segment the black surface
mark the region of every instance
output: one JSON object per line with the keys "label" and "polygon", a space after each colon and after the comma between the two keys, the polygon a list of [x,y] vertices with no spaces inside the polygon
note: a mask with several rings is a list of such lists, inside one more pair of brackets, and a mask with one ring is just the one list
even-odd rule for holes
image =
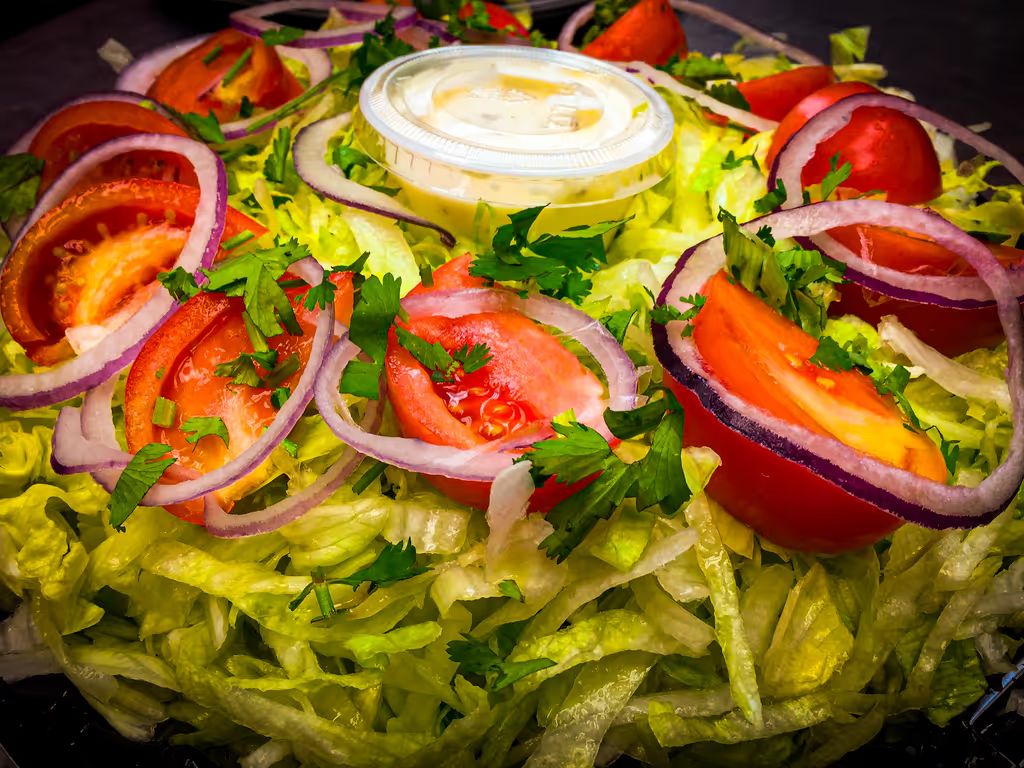
{"label": "black surface", "polygon": [[[1018,0],[855,0],[838,4],[812,0],[715,0],[715,5],[769,31],[786,32],[791,41],[827,59],[827,34],[847,26],[871,24],[871,59],[889,67],[889,82],[912,90],[921,102],[965,124],[991,122],[987,137],[1019,156],[1024,155],[1024,134],[1019,125],[1024,92],[1020,63],[1024,40],[1024,5]],[[80,93],[112,87],[114,75],[94,52],[110,36],[138,52],[175,39],[219,27],[234,3],[227,0],[41,0],[19,3],[20,14],[0,30],[0,146],[9,145],[47,111]],[[216,764],[195,750],[171,747],[163,742],[136,746],[119,737],[82,699],[64,678],[52,676],[8,686],[0,683],[0,741],[22,768],[44,768],[67,765],[85,768],[202,768]],[[900,765],[909,768],[972,766],[976,768],[1024,767],[1024,720],[992,716],[972,730],[959,720],[943,731],[915,719],[888,729],[879,739],[842,762],[848,768]],[[730,48],[735,38],[696,20],[686,22],[691,48],[709,53]],[[547,13],[538,19],[552,33],[558,18]]]}

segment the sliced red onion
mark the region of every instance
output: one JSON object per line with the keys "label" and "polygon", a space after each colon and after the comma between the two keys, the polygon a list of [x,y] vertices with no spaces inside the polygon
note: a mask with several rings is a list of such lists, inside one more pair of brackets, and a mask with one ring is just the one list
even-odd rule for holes
{"label": "sliced red onion", "polygon": [[440,226],[424,219],[410,209],[384,194],[347,179],[339,169],[325,161],[329,140],[336,132],[349,124],[351,120],[351,113],[344,113],[337,116],[316,122],[303,128],[296,137],[293,147],[293,154],[296,171],[306,184],[320,194],[342,205],[419,226],[436,230],[445,246],[451,247],[456,242],[452,234]]}
{"label": "sliced red onion", "polygon": [[920,339],[909,329],[902,325],[896,317],[889,315],[882,318],[878,328],[879,336],[889,347],[909,360],[912,366],[920,369],[937,384],[950,393],[965,398],[976,399],[994,403],[1007,413],[1011,410],[1010,394],[1005,381],[978,372],[944,355]]}
{"label": "sliced red onion", "polygon": [[[173,484],[159,484],[149,491],[141,503],[147,506],[165,506],[195,499],[232,484],[258,467],[292,430],[312,398],[314,383],[332,338],[335,321],[333,304],[318,312],[316,329],[308,361],[290,396],[266,430],[238,456],[217,469],[195,478]],[[96,439],[89,440],[84,434],[81,413],[64,416],[79,409],[66,408],[61,411],[54,432],[52,462],[59,472],[91,471],[97,481],[109,490],[113,487],[105,470],[124,468],[133,456],[117,447]],[[318,266],[311,257],[289,268],[297,275],[311,284],[319,281]],[[104,413],[90,412],[89,424],[110,420],[110,402],[107,398]],[[106,395],[102,389],[96,397]]]}
{"label": "sliced red onion", "polygon": [[281,29],[283,25],[267,20],[272,15],[312,10],[323,11],[335,10],[348,20],[357,22],[341,29],[319,30],[306,31],[302,37],[290,42],[290,46],[297,48],[326,48],[360,44],[367,33],[373,33],[375,23],[389,14],[393,15],[396,31],[415,23],[416,13],[414,8],[386,5],[377,5],[339,0],[281,0],[236,11],[229,16],[229,22],[232,27],[254,37],[260,37],[266,30]]}
{"label": "sliced red onion", "polygon": [[[609,392],[608,403],[576,413],[578,420],[609,436],[602,417],[605,404],[613,410],[629,410],[636,405],[637,372],[622,348],[600,323],[581,312],[555,299],[534,295],[523,298],[506,290],[481,288],[456,291],[436,291],[403,299],[402,306],[410,317],[437,316],[453,318],[479,312],[514,311],[571,336],[584,346],[605,372]],[[492,482],[500,472],[510,466],[515,458],[505,446],[490,444],[468,450],[433,444],[417,439],[370,434],[360,429],[354,422],[337,387],[346,366],[360,351],[344,335],[331,351],[317,380],[315,397],[322,417],[340,439],[359,452],[405,470],[459,479]]]}
{"label": "sliced red onion", "polygon": [[[139,58],[121,73],[117,81],[117,88],[145,95],[158,76],[170,63],[207,40],[211,35],[199,35],[158,48]],[[277,46],[275,51],[284,58],[297,61],[306,68],[309,76],[309,87],[315,86],[331,75],[333,65],[328,54],[319,50],[305,50],[293,47]],[[250,126],[262,119],[264,115],[255,115],[248,118],[221,124],[221,129],[226,140],[231,141],[271,129],[277,122],[272,121],[252,130]]]}
{"label": "sliced red onion", "polygon": [[[245,514],[231,514],[224,511],[212,493],[204,498],[205,526],[210,535],[225,538],[239,538],[273,531],[298,518],[324,502],[340,489],[364,457],[347,447],[339,459],[308,487],[262,510]],[[379,428],[381,419],[380,401],[369,401],[362,425],[364,429],[375,433]]]}
{"label": "sliced red onion", "polygon": [[[660,361],[675,379],[693,391],[708,410],[733,431],[810,470],[854,496],[909,521],[932,528],[969,527],[989,522],[1013,500],[1024,477],[1024,428],[1020,427],[1024,405],[1024,380],[1021,367],[1024,350],[1021,310],[1005,270],[984,245],[933,212],[874,200],[862,199],[819,203],[771,214],[744,225],[750,232],[763,225],[770,226],[776,238],[812,235],[830,228],[858,224],[899,227],[923,234],[962,256],[974,268],[996,298],[1000,318],[1007,339],[1009,363],[1006,376],[1016,428],[1004,462],[976,487],[948,486],[885,463],[860,452],[831,437],[821,435],[778,418],[732,394],[706,368],[692,339],[682,335],[683,324],[677,321],[664,326],[652,325],[655,349]],[[708,280],[726,264],[720,235],[691,248],[683,255],[662,289],[658,303],[676,307],[684,296],[700,292]]]}
{"label": "sliced red onion", "polygon": [[626,71],[646,79],[651,85],[664,88],[679,95],[692,100],[714,113],[726,118],[732,122],[758,132],[773,130],[778,126],[777,122],[757,116],[750,112],[724,103],[712,97],[703,91],[684,85],[667,73],[657,69],[644,62],[635,61],[616,64]]}
{"label": "sliced red onion", "polygon": [[[781,207],[792,208],[801,204],[800,195],[795,192],[802,189],[802,171],[815,154],[819,144],[835,134],[848,124],[855,110],[864,107],[886,107],[933,125],[939,130],[966,144],[984,155],[1000,162],[1019,182],[1024,183],[1024,165],[1006,151],[962,125],[907,99],[879,92],[853,95],[840,100],[815,115],[792,136],[777,156],[768,177],[768,189],[774,189],[779,180],[791,194]],[[991,293],[986,283],[980,277],[964,276],[953,278],[905,273],[879,265],[861,258],[826,233],[822,232],[809,239],[816,248],[848,265],[845,277],[856,284],[890,297],[954,308],[966,309],[992,305]],[[1024,297],[1024,270],[1014,269],[1006,274],[1017,296]]]}
{"label": "sliced red onion", "polygon": [[[794,61],[805,64],[818,65],[822,64],[821,60],[811,54],[776,37],[758,29],[723,12],[703,4],[684,0],[669,0],[669,4],[677,11],[695,16],[716,25],[730,30],[744,38],[769,49],[785,55]],[[558,37],[558,47],[562,50],[578,52],[573,42],[579,29],[594,17],[595,3],[588,3],[573,13],[566,22]]]}
{"label": "sliced red onion", "polygon": [[676,10],[702,19],[716,25],[730,30],[745,39],[786,56],[793,61],[809,65],[819,65],[823,63],[819,58],[768,33],[762,31],[724,12],[704,4],[685,0],[669,0],[670,5]]}
{"label": "sliced red onion", "polygon": [[448,31],[447,23],[439,20],[430,19],[417,15],[415,20],[414,27],[422,31],[429,36],[425,45],[421,49],[429,47],[429,37],[437,37],[439,41],[445,44],[460,44],[461,42],[459,38]]}
{"label": "sliced red onion", "polygon": [[[27,219],[22,234],[63,199],[82,177],[96,166],[123,153],[144,150],[179,154],[191,163],[199,183],[200,195],[192,227],[174,266],[193,272],[212,263],[218,250],[224,225],[227,202],[227,184],[225,168],[218,156],[203,144],[184,137],[160,134],[137,134],[117,138],[99,145],[82,156],[66,169],[44,193]],[[146,340],[178,305],[162,287],[126,322],[93,347],[69,361],[44,372],[0,376],[0,406],[18,410],[54,404],[99,384],[113,376],[133,359]]]}

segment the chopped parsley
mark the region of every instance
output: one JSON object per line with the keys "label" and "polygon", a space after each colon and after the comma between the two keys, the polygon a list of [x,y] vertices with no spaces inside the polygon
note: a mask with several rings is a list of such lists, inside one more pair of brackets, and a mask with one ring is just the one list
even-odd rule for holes
{"label": "chopped parsley", "polygon": [[746,111],[750,111],[750,106],[748,102],[736,85],[732,83],[713,83],[706,89],[711,97],[723,103]]}
{"label": "chopped parsley", "polygon": [[431,380],[436,383],[450,383],[460,369],[466,374],[471,374],[483,368],[492,358],[488,346],[484,344],[465,345],[449,353],[439,342],[430,343],[403,327],[396,325],[396,334],[399,344],[403,347],[425,368],[430,372]]}
{"label": "chopped parsley", "polygon": [[347,178],[354,167],[369,167],[374,164],[373,160],[363,152],[351,146],[339,145],[334,148],[332,155],[332,163],[340,169]]}
{"label": "chopped parsley", "polygon": [[291,395],[291,389],[288,387],[276,387],[271,395],[271,404],[277,409],[281,409]]}
{"label": "chopped parsley", "polygon": [[478,639],[467,633],[463,633],[463,640],[451,640],[447,646],[447,652],[450,659],[458,663],[458,673],[467,676],[477,676],[485,679],[487,689],[495,692],[507,687],[531,674],[556,665],[556,662],[548,658],[541,658],[516,662],[510,662],[506,660],[513,648],[493,648],[487,643]]}
{"label": "chopped parsley", "polygon": [[282,126],[274,135],[271,151],[264,163],[263,170],[264,176],[270,181],[277,183],[285,183],[288,172],[288,157],[291,146],[291,129],[287,126]]}
{"label": "chopped parsley", "polygon": [[347,365],[341,380],[340,392],[373,399],[379,397],[379,383],[382,372],[389,330],[401,309],[399,301],[402,280],[389,273],[383,279],[373,276],[366,279],[361,286],[358,299],[354,305],[348,337],[370,360],[353,360]]}
{"label": "chopped parsley", "polygon": [[525,603],[525,596],[517,582],[511,579],[502,580],[498,585],[498,589],[501,594],[514,600],[521,603]]}
{"label": "chopped parsley", "polygon": [[189,272],[179,266],[168,272],[157,273],[157,279],[167,290],[176,301],[183,303],[199,293],[200,291],[194,276]]}
{"label": "chopped parsley", "polygon": [[614,312],[601,318],[601,323],[612,335],[620,345],[622,345],[629,327],[638,314],[637,310],[626,309]]}
{"label": "chopped parsley", "polygon": [[490,250],[475,259],[469,269],[470,274],[496,282],[514,281],[536,289],[540,293],[560,299],[569,299],[578,305],[591,292],[592,282],[583,276],[600,270],[606,263],[604,235],[617,228],[628,220],[609,221],[593,225],[572,227],[558,234],[544,233],[531,240],[528,233],[545,206],[539,206],[509,214],[510,223],[499,227],[494,234]]}
{"label": "chopped parsley", "polygon": [[264,378],[257,370],[257,365],[268,373],[274,369],[277,363],[278,354],[276,350],[255,351],[251,353],[240,353],[235,359],[216,365],[214,371],[215,375],[222,377],[230,378],[232,384],[259,387],[263,386]]}
{"label": "chopped parsley", "polygon": [[[679,298],[680,302],[691,305],[687,310],[681,310],[674,306],[658,304],[653,294],[649,294],[654,304],[650,313],[651,321],[660,324],[666,324],[673,321],[681,321],[688,322],[694,319],[706,303],[706,297],[701,294],[696,294]],[[692,325],[687,325],[683,332],[684,337],[692,334]]]}
{"label": "chopped parsley", "polygon": [[721,164],[721,170],[732,170],[741,167],[746,161],[756,170],[760,170],[760,166],[753,153],[739,158],[736,156],[733,150],[730,150]]}
{"label": "chopped parsley", "polygon": [[225,139],[220,123],[211,109],[206,116],[191,112],[187,113],[177,113],[178,116],[195,136],[207,143],[223,143]]}
{"label": "chopped parsley", "polygon": [[219,417],[191,417],[181,425],[181,431],[186,433],[186,442],[195,446],[203,437],[216,437],[221,439],[225,446],[229,448],[229,433],[223,420]]}
{"label": "chopped parsley", "polygon": [[786,201],[787,195],[784,183],[781,179],[777,179],[775,188],[754,202],[754,208],[757,213],[768,213],[773,211]]}
{"label": "chopped parsley", "polygon": [[171,449],[169,445],[157,443],[151,443],[142,447],[131,459],[120,475],[111,494],[110,501],[110,525],[117,530],[123,531],[125,522],[149,491],[159,480],[170,466],[176,462],[176,458],[163,458]]}
{"label": "chopped parsley", "polygon": [[305,31],[301,29],[285,25],[279,27],[265,30],[261,34],[261,39],[269,46],[286,45],[297,40],[305,35]]}
{"label": "chopped parsley", "polygon": [[347,72],[347,90],[356,90],[375,69],[394,59],[412,53],[414,49],[396,35],[394,18],[389,14],[374,24],[374,32],[365,34],[362,44],[352,54]]}
{"label": "chopped parsley", "polygon": [[679,467],[684,419],[682,409],[671,393],[665,392],[663,397],[629,413],[605,412],[606,423],[614,435],[629,438],[650,434],[651,449],[640,461],[628,464],[617,456],[600,433],[588,426],[572,421],[566,424],[552,423],[558,437],[536,443],[520,460],[531,460],[531,474],[538,487],[550,477],[565,485],[596,476],[584,489],[558,503],[545,518],[556,529],[539,544],[551,557],[561,562],[574,550],[599,520],[608,518],[626,498],[634,498],[640,511],[659,504],[663,514],[672,515],[690,498],[691,492]]}
{"label": "chopped parsley", "polygon": [[686,57],[681,59],[674,55],[666,65],[659,68],[697,88],[703,88],[709,81],[719,79],[736,79],[736,75],[731,71],[723,59],[707,57],[698,53],[692,53]]}

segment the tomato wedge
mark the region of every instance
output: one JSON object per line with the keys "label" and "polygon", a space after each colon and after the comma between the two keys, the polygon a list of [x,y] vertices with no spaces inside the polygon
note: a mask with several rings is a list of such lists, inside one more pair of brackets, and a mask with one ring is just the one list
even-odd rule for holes
{"label": "tomato wedge", "polygon": [[[207,473],[239,455],[258,438],[263,429],[273,421],[277,411],[271,400],[272,388],[235,384],[213,372],[218,364],[236,359],[240,353],[253,353],[253,347],[244,324],[242,299],[215,294],[200,294],[188,301],[146,342],[129,372],[125,390],[125,432],[128,449],[134,453],[150,442],[169,444],[181,467]],[[309,358],[317,315],[294,300],[306,292],[303,287],[285,290],[292,302],[303,336],[283,334],[267,340],[268,346],[278,352],[278,363],[293,355],[298,355],[299,369],[273,385],[293,388]],[[217,436],[202,437],[195,445],[188,443],[180,426],[191,417],[221,417],[229,434],[228,446]],[[217,492],[218,499],[225,507],[266,480],[268,470],[264,468]],[[331,276],[336,286],[335,307],[339,320],[348,323],[352,309],[352,274],[344,273]],[[200,525],[203,521],[203,504],[200,500],[169,506],[168,511],[183,519]],[[167,427],[154,425],[153,418],[158,396],[175,403],[172,425]]]}
{"label": "tomato wedge", "polygon": [[[995,306],[967,309],[955,309],[892,298],[848,282],[840,287],[841,299],[829,308],[832,315],[852,314],[876,325],[884,315],[894,315],[924,341],[946,355],[953,356],[984,346],[992,346],[1003,339],[1003,332]],[[904,231],[864,225],[853,225],[829,230],[831,236],[867,261],[910,274],[933,275],[974,275],[974,270],[956,254],[923,237]],[[1018,267],[1024,263],[1024,250],[1003,245],[989,244],[989,248],[1005,267]]]}
{"label": "tomato wedge", "polygon": [[[550,334],[528,318],[516,312],[484,312],[456,318],[430,317],[414,319],[407,324],[408,329],[429,343],[439,342],[448,352],[467,344],[487,344],[493,359],[474,374],[457,374],[451,383],[433,383],[428,372],[391,334],[385,364],[389,397],[402,434],[436,444],[471,449],[515,434],[536,434],[537,441],[550,435],[549,420],[572,407],[579,411],[603,400],[604,388],[597,378]],[[426,480],[447,496],[460,503],[481,509],[487,508],[490,484],[425,475]],[[467,273],[473,256],[467,253],[435,271],[433,287],[418,286],[412,293],[484,286],[482,280]],[[552,479],[532,497],[531,510],[544,512],[588,482],[565,486]]]}
{"label": "tomato wedge", "polygon": [[[45,162],[39,185],[43,192],[70,164],[85,152],[110,139],[137,133],[153,133],[186,136],[186,132],[175,123],[155,111],[131,102],[98,100],[72,105],[55,113],[40,127],[30,144],[28,151]],[[195,185],[196,177],[191,165],[178,155],[170,153],[139,151],[120,155],[99,165],[86,175],[74,189],[73,194],[96,184],[116,179],[137,177],[175,181]]]}
{"label": "tomato wedge", "polygon": [[[171,267],[186,240],[200,195],[197,188],[173,182],[142,179],[127,179],[101,184],[68,199],[42,217],[11,252],[0,276],[0,312],[12,338],[24,347],[29,357],[38,364],[53,365],[74,356],[66,332],[71,327],[103,325],[131,313],[150,296],[157,273]],[[259,223],[228,207],[223,239],[227,240],[247,230],[259,235],[265,231]]]}
{"label": "tomato wedge", "polygon": [[665,65],[673,56],[685,57],[688,51],[686,34],[678,17],[667,0],[641,0],[581,50],[586,55],[610,61],[643,61],[653,66]]}
{"label": "tomato wedge", "polygon": [[835,73],[830,66],[801,66],[789,70],[748,81],[738,82],[736,86],[746,100],[753,114],[772,120],[779,121],[804,98],[836,81]]}
{"label": "tomato wedge", "polygon": [[[945,462],[937,446],[923,433],[911,430],[891,399],[878,394],[869,378],[855,371],[833,372],[807,362],[817,349],[816,340],[720,272],[703,289],[707,300],[693,324],[693,340],[707,367],[729,391],[766,412],[820,434],[832,436],[860,451],[888,463],[940,481],[946,478]],[[731,512],[774,543],[798,550],[832,553],[869,545],[899,526],[900,520],[855,497],[807,469],[742,436],[728,428],[687,389],[670,382],[686,411],[685,444],[710,446],[722,457],[722,466],[712,477],[708,491]]]}
{"label": "tomato wedge", "polygon": [[145,94],[180,112],[207,115],[211,110],[221,122],[238,119],[243,97],[247,98],[255,107],[272,108],[279,106],[301,94],[302,88],[285,66],[276,51],[261,40],[228,28],[213,35],[172,62],[158,76]]}
{"label": "tomato wedge", "polygon": [[[831,158],[838,154],[841,162],[850,162],[853,171],[843,185],[864,193],[884,191],[889,202],[912,205],[929,201],[941,193],[941,174],[936,153],[927,133],[917,121],[897,111],[880,107],[866,107],[855,110],[848,125],[820,144],[815,155],[803,170],[802,182],[805,187],[820,182],[829,171]],[[814,115],[847,96],[877,92],[876,88],[861,82],[844,82],[827,86],[804,98],[781,119],[766,157],[766,166],[771,169],[775,158],[791,137]]]}
{"label": "tomato wedge", "polygon": [[[496,32],[523,38],[529,38],[529,32],[513,14],[503,7],[491,2],[480,2],[487,17],[487,22]],[[459,9],[458,18],[464,20],[471,18],[476,12],[476,4],[472,2],[467,2]]]}

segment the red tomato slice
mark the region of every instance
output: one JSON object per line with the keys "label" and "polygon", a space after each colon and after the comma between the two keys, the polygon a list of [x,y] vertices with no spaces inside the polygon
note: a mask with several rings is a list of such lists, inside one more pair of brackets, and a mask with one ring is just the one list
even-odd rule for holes
{"label": "red tomato slice", "polygon": [[[924,341],[946,355],[953,356],[984,346],[992,346],[1004,338],[996,307],[953,309],[897,299],[849,283],[840,286],[841,299],[829,308],[832,315],[852,314],[876,325],[884,315],[894,315]],[[898,230],[862,225],[853,225],[829,230],[829,234],[842,244],[868,261],[909,274],[936,275],[974,275],[974,270],[954,253],[921,236]],[[1024,264],[1024,251],[1004,245],[989,244],[989,249],[1007,268]]]}
{"label": "red tomato slice", "polygon": [[[254,351],[244,324],[242,299],[202,293],[185,303],[146,343],[129,371],[125,392],[125,431],[128,448],[133,453],[150,442],[169,444],[180,466],[208,473],[243,452],[273,420],[278,410],[271,403],[272,389],[230,384],[230,380],[213,374],[217,365],[234,359],[241,353]],[[284,334],[268,339],[268,346],[278,351],[279,362],[296,353],[301,367],[278,385],[293,388],[309,358],[315,327],[316,314],[293,300],[296,318],[304,333],[300,336]],[[220,417],[229,431],[229,446],[217,437],[205,437],[190,445],[180,427],[190,417]],[[335,308],[339,319],[347,323],[352,311],[352,277],[350,273],[331,276],[337,288]],[[266,480],[266,470],[253,472],[235,484],[217,492],[218,500],[226,506]],[[152,419],[158,396],[177,404],[172,427],[154,426]],[[203,506],[200,500],[167,507],[174,514],[192,523],[203,523]],[[286,289],[286,294],[293,299],[305,293],[305,288]]]}
{"label": "red tomato slice", "polygon": [[644,61],[653,66],[665,65],[673,56],[685,57],[688,51],[686,35],[679,18],[667,0],[642,0],[632,7],[607,29],[581,50],[585,55],[611,61]]}
{"label": "red tomato slice", "polygon": [[[452,384],[435,384],[428,373],[397,341],[393,332],[390,340],[385,365],[390,400],[403,435],[438,444],[470,449],[514,434],[536,432],[538,440],[549,435],[549,420],[569,409],[583,410],[604,399],[604,388],[597,378],[549,333],[523,315],[513,312],[486,312],[455,318],[432,317],[416,319],[407,324],[408,329],[430,343],[437,342],[450,351],[467,344],[487,344],[493,359],[480,370],[469,375],[458,375]],[[447,496],[460,503],[482,509],[487,507],[490,484],[425,475],[426,480]],[[467,274],[473,256],[465,254],[435,271],[433,287],[418,286],[412,293],[483,286],[483,281]],[[544,512],[583,486],[587,481],[567,486],[550,480],[532,496],[531,509]]]}
{"label": "red tomato slice", "polygon": [[[694,322],[693,339],[706,365],[727,389],[758,408],[820,434],[832,436],[875,458],[935,480],[945,480],[946,466],[939,450],[925,434],[908,431],[904,418],[891,400],[878,394],[869,378],[857,372],[832,372],[807,363],[818,347],[815,339],[720,272],[703,289],[708,300]],[[687,444],[708,445],[722,456],[722,466],[713,476],[708,489],[729,511],[776,544],[800,550],[835,552],[867,545],[898,527],[899,520],[850,494],[809,471],[732,431],[702,407],[694,394],[675,384],[672,388],[680,398],[687,415],[684,438]]]}
{"label": "red tomato slice", "polygon": [[744,82],[739,82],[736,86],[748,103],[753,114],[772,120],[779,121],[794,107],[807,96],[835,82],[836,78],[833,70],[827,66],[801,66],[786,71]]}
{"label": "red tomato slice", "polygon": [[[185,242],[199,198],[199,189],[174,182],[136,179],[107,182],[69,198],[42,217],[11,252],[0,276],[0,312],[13,339],[23,346],[32,361],[50,366],[74,356],[65,334],[68,328],[85,325],[99,325],[122,313],[130,313],[146,300],[153,289],[156,274],[171,267]],[[257,222],[229,207],[223,237],[224,241],[247,230],[259,236],[266,230]]]}
{"label": "red tomato slice", "polygon": [[[40,182],[40,192],[44,191],[70,164],[85,152],[110,139],[137,133],[153,133],[186,136],[186,132],[172,121],[152,110],[133,103],[116,101],[92,101],[68,107],[58,112],[46,121],[33,138],[28,151],[45,162]],[[73,193],[105,181],[135,177],[177,181],[192,185],[196,184],[195,174],[189,163],[176,154],[140,151],[125,154],[109,160],[96,167],[74,188]]]}
{"label": "red tomato slice", "polygon": [[[888,108],[866,107],[855,111],[848,125],[819,145],[816,154],[803,170],[802,181],[804,186],[820,182],[829,170],[831,158],[838,153],[841,163],[850,162],[853,171],[843,185],[862,192],[885,191],[889,202],[904,204],[918,204],[933,199],[941,193],[941,175],[938,160],[928,135],[916,120]],[[782,120],[776,130],[766,158],[767,167],[772,167],[775,158],[789,139],[814,115],[843,98],[857,94],[878,92],[873,86],[857,82],[844,82],[827,86],[801,100]]]}
{"label": "red tomato slice", "polygon": [[[211,110],[221,122],[237,119],[243,96],[247,97],[255,107],[274,108],[298,96],[303,90],[285,66],[275,50],[260,40],[229,28],[217,33],[169,64],[157,77],[146,94],[179,112],[206,115]],[[227,84],[223,82],[236,63],[245,56],[249,56]]]}
{"label": "red tomato slice", "polygon": [[[529,38],[529,32],[511,12],[501,6],[490,2],[482,2],[483,6],[487,14],[489,25],[498,32],[524,38]],[[475,14],[474,2],[466,2],[460,9],[458,15],[459,19],[466,20]]]}

